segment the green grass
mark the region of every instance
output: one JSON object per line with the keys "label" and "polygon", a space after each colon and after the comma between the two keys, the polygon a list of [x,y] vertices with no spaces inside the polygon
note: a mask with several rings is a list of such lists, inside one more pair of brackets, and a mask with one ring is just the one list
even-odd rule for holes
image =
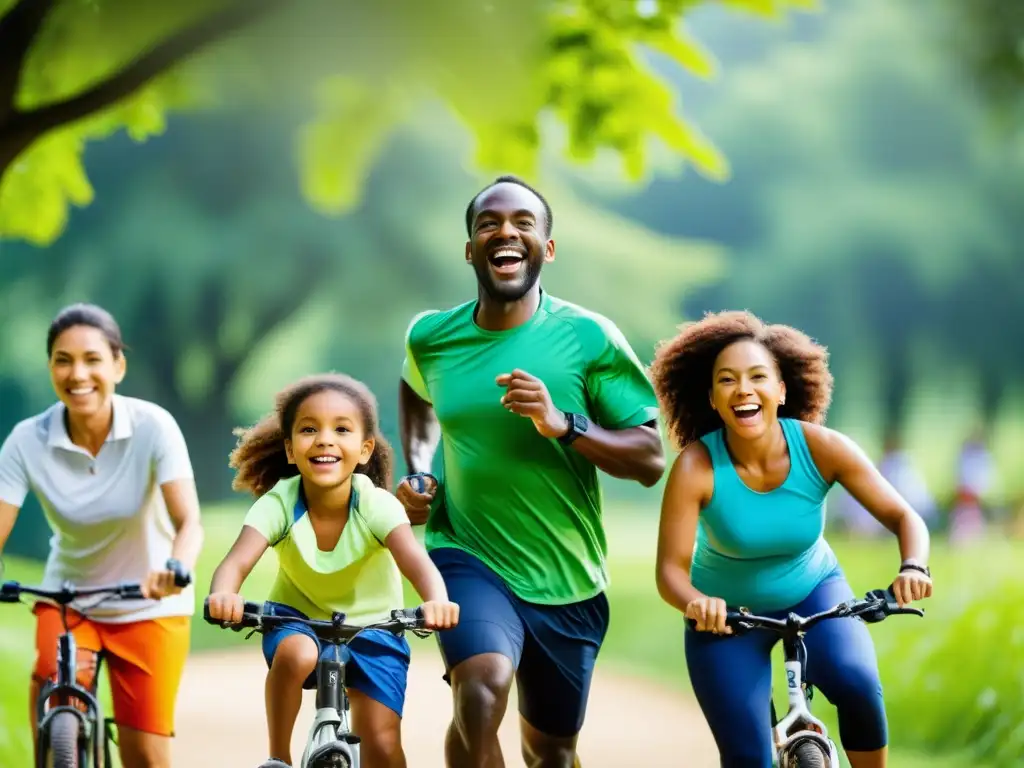
{"label": "green grass", "polygon": [[[965,745],[953,740],[938,748],[943,733],[952,731],[935,715],[938,707],[975,719],[966,724],[975,733],[1005,733],[988,728],[984,715],[972,715],[980,677],[992,674],[1000,655],[1024,658],[1020,631],[1010,639],[997,625],[989,630],[981,647],[976,633],[993,622],[992,617],[978,619],[974,627],[971,612],[996,584],[1024,582],[1024,563],[1019,562],[1020,545],[1009,541],[989,541],[982,550],[953,551],[937,540],[931,562],[938,589],[924,619],[898,617],[871,627],[879,655],[890,714],[892,764],[901,768],[960,768],[984,766],[976,758],[956,754]],[[660,600],[654,585],[655,519],[650,515],[615,509],[609,511],[612,622],[601,657],[601,664],[671,685],[690,695],[682,644],[683,618]],[[27,683],[33,655],[33,617],[24,606],[0,606],[0,652],[5,663],[0,668],[0,765],[29,765]],[[856,593],[884,586],[891,579],[898,556],[894,540],[850,541],[833,538],[832,543]],[[240,519],[238,506],[205,509],[206,543],[196,573],[198,610],[214,569],[237,535]],[[193,624],[193,651],[243,646],[245,635],[210,626],[197,617]],[[242,590],[249,599],[262,599],[268,592],[276,568],[272,555],[258,565]],[[5,578],[31,583],[41,577],[40,563],[8,557]],[[836,727],[833,708],[819,695],[813,705],[832,730]],[[938,691],[933,676],[922,675],[922,659],[946,672]],[[437,653],[433,643],[413,643],[415,653]],[[1019,677],[1011,676],[996,692],[1008,696]],[[248,641],[247,652],[258,653],[258,637]],[[103,683],[101,700],[109,713],[109,696]],[[967,667],[972,674],[956,676],[957,667]],[[408,589],[408,604],[415,604],[415,595]],[[919,721],[921,712],[927,713],[926,728]],[[781,693],[781,669],[776,670]],[[1001,642],[1004,647],[984,653]]]}

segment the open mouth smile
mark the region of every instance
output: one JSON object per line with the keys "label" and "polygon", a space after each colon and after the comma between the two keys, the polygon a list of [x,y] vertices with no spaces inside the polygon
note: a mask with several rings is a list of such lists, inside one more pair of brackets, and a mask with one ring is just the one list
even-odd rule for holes
{"label": "open mouth smile", "polygon": [[761,406],[755,403],[748,403],[732,407],[732,409],[738,421],[742,425],[747,425],[755,423],[760,417],[762,410]]}
{"label": "open mouth smile", "polygon": [[515,274],[525,260],[525,254],[518,249],[506,247],[502,247],[493,252],[489,257],[489,262],[497,273],[508,275]]}

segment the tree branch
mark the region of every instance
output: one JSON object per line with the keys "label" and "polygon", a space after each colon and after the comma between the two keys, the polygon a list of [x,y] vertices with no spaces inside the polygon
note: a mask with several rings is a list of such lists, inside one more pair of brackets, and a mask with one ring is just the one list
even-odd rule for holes
{"label": "tree branch", "polygon": [[54,128],[71,123],[106,108],[131,95],[149,81],[214,41],[256,20],[258,16],[277,5],[281,0],[241,0],[188,28],[173,35],[129,64],[120,72],[67,100],[47,105],[21,114],[18,122],[36,137]]}
{"label": "tree branch", "polygon": [[21,0],[0,19],[0,125],[1,127],[14,112],[17,92],[28,51],[35,40],[44,20],[53,6],[55,0]]}

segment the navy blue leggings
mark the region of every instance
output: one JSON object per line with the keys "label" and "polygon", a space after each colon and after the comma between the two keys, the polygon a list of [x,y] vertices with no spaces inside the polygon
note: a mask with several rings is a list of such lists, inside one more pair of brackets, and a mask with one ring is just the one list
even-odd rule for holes
{"label": "navy blue leggings", "polygon": [[[770,725],[771,651],[779,636],[759,629],[737,636],[719,636],[687,627],[685,631],[685,654],[692,686],[718,746],[723,768],[769,768],[772,763],[772,742]],[[807,654],[805,676],[837,709],[841,742],[846,751],[874,751],[887,745],[887,722],[873,641],[865,624],[856,618],[841,618],[824,621],[811,628],[804,637]],[[854,595],[840,571],[817,586],[805,600],[791,609],[763,615],[783,617],[791,610],[803,616],[826,609]]]}

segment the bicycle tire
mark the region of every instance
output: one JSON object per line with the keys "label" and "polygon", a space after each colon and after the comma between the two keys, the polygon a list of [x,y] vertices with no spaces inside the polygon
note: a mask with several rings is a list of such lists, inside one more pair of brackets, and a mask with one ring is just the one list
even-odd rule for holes
{"label": "bicycle tire", "polygon": [[87,768],[79,762],[79,745],[80,723],[79,718],[70,711],[57,712],[48,724],[48,739],[49,751],[47,763],[50,768]]}
{"label": "bicycle tire", "polygon": [[811,742],[804,742],[797,745],[793,751],[791,760],[788,762],[794,768],[831,768],[829,756],[825,753],[819,745]]}

